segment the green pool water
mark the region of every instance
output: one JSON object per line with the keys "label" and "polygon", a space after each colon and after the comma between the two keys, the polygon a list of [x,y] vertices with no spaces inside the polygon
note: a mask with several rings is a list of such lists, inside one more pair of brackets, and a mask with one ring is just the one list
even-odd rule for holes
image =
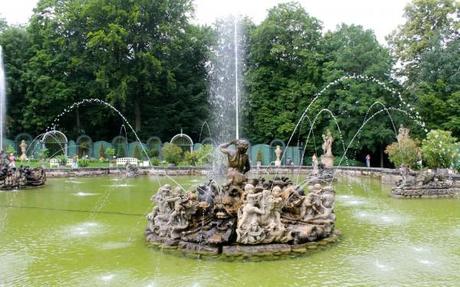
{"label": "green pool water", "polygon": [[[159,182],[156,178],[143,177],[132,179],[102,177],[98,178],[82,178],[50,179],[45,188],[12,192],[0,192],[0,286],[460,286],[460,199],[414,200],[400,200],[389,197],[390,186],[381,185],[379,180],[367,178],[342,178],[336,185],[337,199],[336,203],[337,227],[343,234],[340,242],[324,249],[304,256],[264,262],[246,261],[231,262],[214,259],[193,259],[147,247],[144,243],[145,216],[151,209],[150,197],[157,190]],[[185,187],[197,184],[205,179],[194,177],[175,177]],[[161,184],[168,183],[167,179],[161,178]]]}

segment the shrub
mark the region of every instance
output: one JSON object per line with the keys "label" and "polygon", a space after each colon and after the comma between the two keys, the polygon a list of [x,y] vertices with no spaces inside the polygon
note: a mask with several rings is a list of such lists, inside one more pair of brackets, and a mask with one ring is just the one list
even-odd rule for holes
{"label": "shrub", "polygon": [[157,157],[153,157],[152,159],[151,157],[151,165],[154,166],[159,166],[161,162]]}
{"label": "shrub", "polygon": [[210,164],[212,161],[214,150],[213,146],[209,144],[204,144],[206,145],[202,145],[201,148],[196,151],[195,151],[197,155],[197,161],[198,165],[201,165]]}
{"label": "shrub", "polygon": [[174,144],[170,143],[165,143],[162,149],[163,159],[170,163],[172,163],[176,165],[182,160],[182,153],[183,155],[182,149],[178,146]]}
{"label": "shrub", "polygon": [[389,160],[397,167],[404,166],[402,165],[412,168],[417,168],[417,162],[419,157],[420,149],[417,142],[409,137],[403,137],[399,142],[395,142],[391,144],[386,147],[385,152],[389,156]]}
{"label": "shrub", "polygon": [[111,147],[107,147],[109,148],[106,148],[105,153],[111,160],[115,154],[115,149]]}
{"label": "shrub", "polygon": [[55,158],[57,159],[60,166],[65,166],[67,163],[68,158],[64,155],[60,155]]}
{"label": "shrub", "polygon": [[197,165],[198,159],[197,155],[198,156],[197,152],[193,151],[192,152],[188,151],[185,151],[183,155],[184,160],[181,163],[181,165],[187,166],[185,165]]}
{"label": "shrub", "polygon": [[78,167],[88,167],[89,165],[89,160],[85,158],[81,158],[83,159],[79,159],[78,162]]}
{"label": "shrub", "polygon": [[149,155],[152,158],[159,157],[159,147],[155,145],[154,144],[151,148],[150,146]]}
{"label": "shrub", "polygon": [[8,145],[6,149],[6,151],[7,155],[12,154],[16,154],[16,150],[12,145]]}
{"label": "shrub", "polygon": [[454,166],[458,162],[459,158],[459,143],[456,142],[456,138],[452,136],[450,131],[436,130],[431,130],[427,135],[426,139],[423,140],[422,145],[422,155],[425,162],[428,167],[433,168],[450,168]]}
{"label": "shrub", "polygon": [[9,156],[9,154],[16,154],[16,149],[11,145],[7,145],[5,150],[4,151],[6,154],[7,155]]}

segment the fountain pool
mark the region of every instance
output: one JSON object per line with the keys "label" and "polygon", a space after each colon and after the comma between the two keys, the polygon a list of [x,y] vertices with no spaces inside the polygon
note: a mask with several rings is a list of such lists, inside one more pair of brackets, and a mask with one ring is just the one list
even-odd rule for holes
{"label": "fountain pool", "polygon": [[[42,286],[46,285],[89,286],[349,286],[353,285],[380,286],[455,286],[460,279],[458,268],[460,264],[460,199],[416,200],[397,200],[388,196],[392,187],[383,185],[377,179],[365,178],[354,179],[341,178],[335,183],[337,227],[344,234],[338,244],[328,246],[319,252],[314,251],[297,257],[287,257],[271,261],[226,261],[210,258],[199,260],[145,246],[144,240],[145,216],[151,209],[149,198],[159,187],[157,179],[146,177],[118,180],[109,177],[64,179],[49,179],[47,186],[38,189],[13,192],[0,192],[0,286]],[[198,177],[176,177],[185,188],[206,180]],[[164,179],[161,184],[169,183]]]}

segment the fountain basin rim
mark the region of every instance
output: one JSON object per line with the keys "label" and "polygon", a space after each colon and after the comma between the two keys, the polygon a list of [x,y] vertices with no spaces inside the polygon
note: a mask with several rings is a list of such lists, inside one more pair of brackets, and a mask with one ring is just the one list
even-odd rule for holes
{"label": "fountain basin rim", "polygon": [[310,253],[322,248],[339,242],[342,234],[336,227],[331,235],[318,241],[313,241],[300,244],[281,244],[277,243],[273,244],[246,245],[238,244],[219,246],[202,245],[195,243],[180,241],[176,244],[172,245],[160,241],[156,241],[152,238],[146,241],[147,246],[166,252],[188,256],[192,256],[200,258],[204,257],[208,257],[231,260],[260,258],[265,259],[281,259],[287,256],[297,256]]}

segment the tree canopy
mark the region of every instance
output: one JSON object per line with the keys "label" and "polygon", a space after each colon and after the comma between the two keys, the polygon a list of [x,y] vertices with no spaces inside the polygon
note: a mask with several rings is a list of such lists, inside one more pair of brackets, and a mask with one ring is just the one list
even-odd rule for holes
{"label": "tree canopy", "polygon": [[[246,35],[241,44],[245,51],[242,63],[244,105],[243,134],[253,142],[268,143],[274,139],[288,140],[308,105],[307,116],[297,129],[292,144],[305,143],[312,127],[307,149],[308,153],[318,152],[322,133],[329,128],[336,139],[334,154],[341,155],[343,146],[351,145],[347,155],[361,160],[366,153],[379,153],[382,161],[384,147],[395,140],[394,126],[403,123],[415,129],[412,134],[419,138],[423,132],[403,112],[413,115],[417,111],[425,120],[429,129],[441,128],[451,131],[453,136],[460,137],[460,75],[458,71],[460,64],[460,4],[454,0],[413,0],[404,10],[405,21],[388,38],[388,49],[377,41],[374,32],[360,26],[341,24],[334,30],[323,33],[321,21],[312,16],[297,2],[282,3],[270,9],[266,18],[258,25],[240,16],[241,32]],[[166,141],[181,130],[198,140],[203,121],[224,115],[211,115],[208,97],[217,90],[210,85],[210,81],[230,82],[233,76],[222,72],[212,61],[217,57],[226,57],[216,51],[219,31],[225,24],[220,21],[209,27],[193,23],[193,0],[130,0],[40,0],[28,24],[24,26],[10,26],[0,17],[0,44],[3,48],[7,78],[8,110],[7,132],[10,137],[25,131],[36,136],[52,125],[53,119],[73,103],[91,98],[106,101],[124,114],[143,140],[155,135]],[[65,112],[59,123],[59,128],[72,138],[85,133],[96,139],[110,139],[119,134],[122,121],[115,112],[105,107],[85,104]],[[222,67],[232,67],[234,61],[224,58]],[[228,87],[217,91],[223,95],[231,94]],[[416,110],[402,104],[399,94]],[[226,49],[232,49],[229,37]],[[219,75],[209,75],[217,70]]]}

